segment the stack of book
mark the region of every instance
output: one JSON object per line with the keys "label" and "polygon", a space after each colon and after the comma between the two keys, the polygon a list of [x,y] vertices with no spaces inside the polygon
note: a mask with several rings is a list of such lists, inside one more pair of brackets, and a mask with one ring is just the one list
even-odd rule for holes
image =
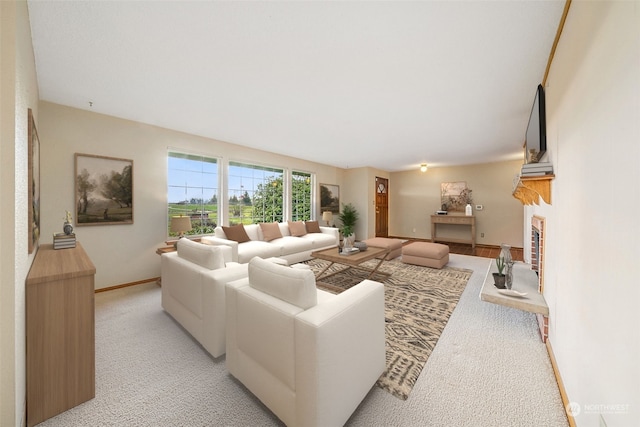
{"label": "stack of book", "polygon": [[68,235],[64,233],[54,233],[53,238],[53,248],[55,249],[76,248],[76,237],[74,233]]}
{"label": "stack of book", "polygon": [[542,176],[553,173],[553,165],[549,162],[541,162],[537,163],[529,163],[522,166],[521,172],[521,176],[523,177]]}

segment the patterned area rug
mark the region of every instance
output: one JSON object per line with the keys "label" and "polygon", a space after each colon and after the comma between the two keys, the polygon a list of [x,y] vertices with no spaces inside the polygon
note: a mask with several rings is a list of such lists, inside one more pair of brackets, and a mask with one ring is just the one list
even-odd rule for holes
{"label": "patterned area rug", "polygon": [[[407,399],[419,375],[436,344],[472,273],[470,270],[445,267],[441,270],[406,264],[398,259],[384,262],[379,271],[391,273],[391,277],[374,276],[373,280],[381,281],[385,286],[386,356],[387,369],[377,382],[378,386],[395,396],[403,400]],[[335,293],[336,289],[347,289],[363,280],[369,274],[361,270],[347,269],[343,266],[334,264],[327,272],[346,270],[321,281],[332,286],[324,289]],[[316,274],[327,265],[327,261],[314,259],[306,262]],[[371,260],[362,265],[373,269],[379,260]],[[322,289],[322,283],[317,286]]]}

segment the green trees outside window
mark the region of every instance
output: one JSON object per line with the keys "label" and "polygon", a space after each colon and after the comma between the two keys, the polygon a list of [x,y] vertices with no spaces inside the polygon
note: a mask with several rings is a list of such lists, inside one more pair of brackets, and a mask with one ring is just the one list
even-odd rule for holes
{"label": "green trees outside window", "polygon": [[[295,221],[312,219],[313,174],[307,172],[293,171],[288,175],[284,169],[231,161],[226,175],[227,184],[227,194],[222,202],[226,207],[224,215],[219,215],[220,198],[219,184],[219,168],[217,159],[198,155],[170,151],[168,158],[168,226],[170,230],[171,216],[186,215],[191,217],[193,230],[187,233],[191,235],[211,234],[216,226],[222,223],[226,214],[229,225],[287,221],[289,216]],[[285,213],[288,194],[291,196],[290,216]],[[168,235],[172,236],[169,230]]]}

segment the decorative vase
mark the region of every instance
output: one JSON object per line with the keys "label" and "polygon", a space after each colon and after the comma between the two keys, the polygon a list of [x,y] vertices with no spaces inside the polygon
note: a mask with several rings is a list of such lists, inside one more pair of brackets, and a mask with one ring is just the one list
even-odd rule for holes
{"label": "decorative vase", "polygon": [[467,204],[465,208],[465,215],[467,216],[471,216],[473,215],[472,206],[469,204]]}
{"label": "decorative vase", "polygon": [[353,247],[355,240],[355,233],[353,233],[348,236],[345,236],[344,239],[344,247],[350,249]]}
{"label": "decorative vase", "polygon": [[71,235],[73,232],[73,227],[70,222],[65,222],[63,226],[63,230],[65,235]]}
{"label": "decorative vase", "polygon": [[505,280],[504,282],[506,289],[511,289],[513,282],[513,274],[512,270],[514,262],[510,250],[510,245],[505,244],[501,244],[501,250],[500,255],[504,260],[506,269]]}
{"label": "decorative vase", "polygon": [[501,244],[501,250],[500,255],[504,260],[505,264],[513,261],[512,255],[510,251],[510,245],[505,244]]}
{"label": "decorative vase", "polygon": [[510,261],[506,263],[506,264],[505,285],[506,289],[512,289],[513,281],[513,273],[512,268],[513,270],[514,261]]}
{"label": "decorative vase", "polygon": [[348,236],[343,236],[342,243],[343,252],[344,251],[349,251],[353,248],[353,244],[355,240],[355,236],[356,235],[352,234]]}

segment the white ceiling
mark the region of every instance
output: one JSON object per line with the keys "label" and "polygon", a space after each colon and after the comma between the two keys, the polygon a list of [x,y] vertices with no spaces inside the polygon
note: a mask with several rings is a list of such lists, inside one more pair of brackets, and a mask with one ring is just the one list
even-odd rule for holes
{"label": "white ceiling", "polygon": [[431,167],[479,163],[521,158],[524,136],[537,84],[541,83],[565,1],[317,1],[234,1],[28,1],[29,8],[40,99],[61,104],[345,168],[368,166],[390,171],[408,170],[426,161]]}

